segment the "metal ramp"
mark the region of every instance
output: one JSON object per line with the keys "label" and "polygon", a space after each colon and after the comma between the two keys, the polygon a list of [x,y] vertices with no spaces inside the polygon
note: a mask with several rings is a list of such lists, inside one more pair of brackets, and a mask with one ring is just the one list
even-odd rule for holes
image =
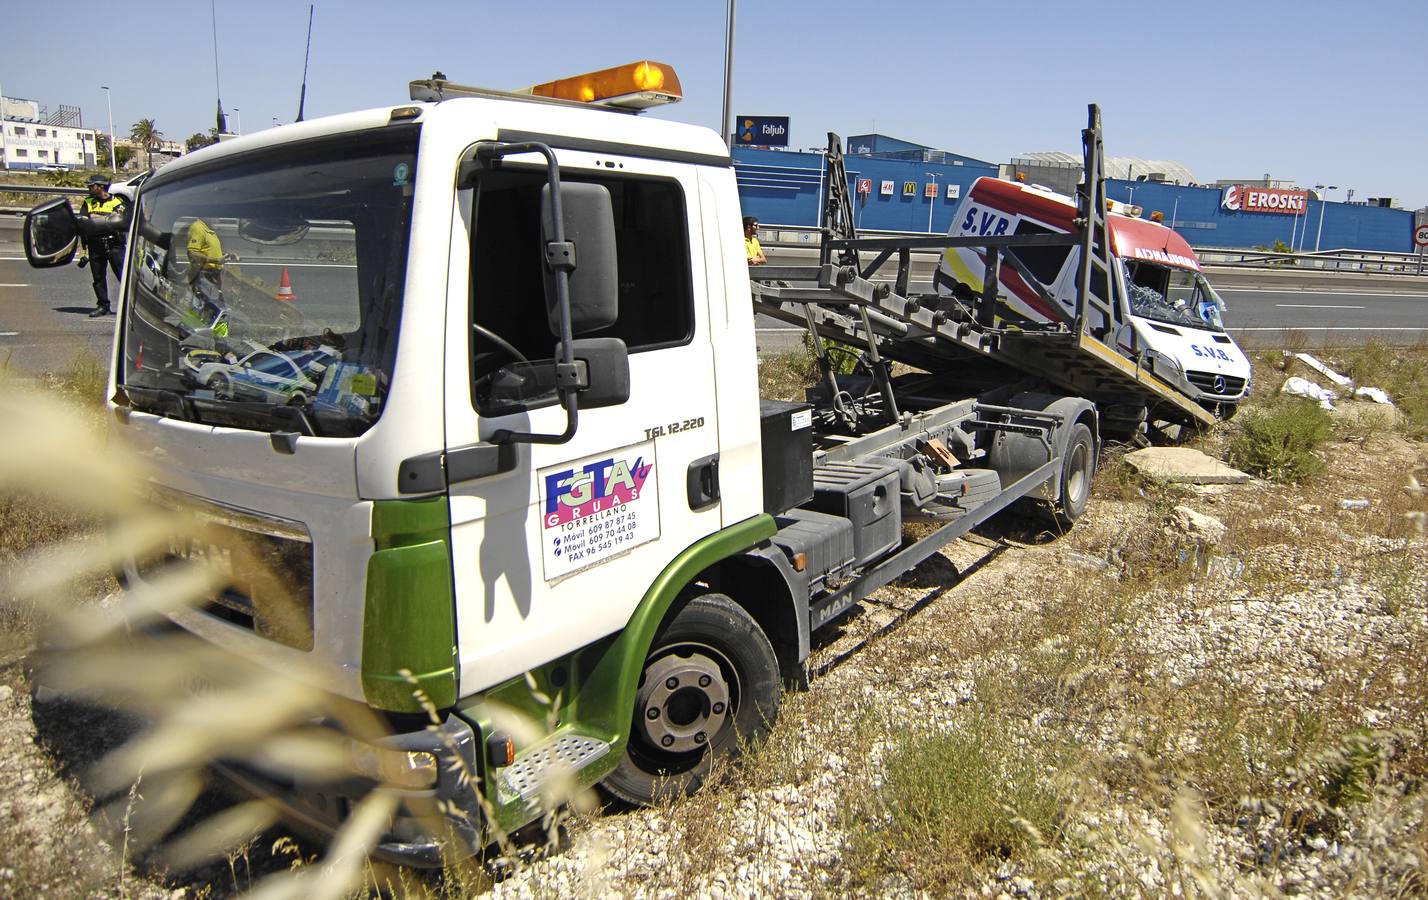
{"label": "metal ramp", "polygon": [[[857,418],[837,408],[839,391],[826,339],[863,348],[888,422],[898,420],[888,361],[895,361],[934,373],[974,360],[988,360],[1097,402],[1105,420],[1135,426],[1145,418],[1193,425],[1214,423],[1214,415],[1105,341],[1116,323],[1113,302],[1093,295],[1089,287],[1096,272],[1113,285],[1108,247],[1100,113],[1093,103],[1083,138],[1087,177],[1078,190],[1078,232],[1070,234],[905,238],[857,238],[839,139],[830,132],[826,159],[828,192],[818,266],[757,267],[750,270],[755,311],[809,329],[825,384],[838,414],[854,427]],[[1033,323],[1011,324],[998,317],[999,266],[1010,265],[1038,292],[1040,284],[1015,255],[1018,247],[1080,246],[1077,311],[1072,322],[1047,325]],[[909,295],[910,251],[976,247],[987,261],[982,293],[974,296]],[[895,257],[897,269],[891,279],[872,280]],[[860,265],[859,252],[876,254],[871,262]]]}

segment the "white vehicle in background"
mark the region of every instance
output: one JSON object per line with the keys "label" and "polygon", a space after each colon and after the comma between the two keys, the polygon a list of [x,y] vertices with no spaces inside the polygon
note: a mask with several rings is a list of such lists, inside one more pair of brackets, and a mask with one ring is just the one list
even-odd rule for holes
{"label": "white vehicle in background", "polygon": [[[1222,319],[1224,304],[1204,276],[1195,253],[1177,232],[1159,223],[1132,217],[1125,206],[1116,203],[1107,218],[1110,232],[1113,284],[1108,294],[1104,277],[1093,279],[1090,293],[1110,302],[1115,320],[1102,324],[1096,337],[1146,368],[1180,392],[1226,419],[1248,392],[1251,372],[1248,358],[1225,331]],[[954,214],[952,237],[1072,233],[1077,209],[1073,200],[1045,189],[992,178],[976,180]],[[1073,246],[1016,247],[1017,265],[1000,266],[1001,316],[1009,323],[1026,322],[1042,325],[1069,321],[1075,308],[1080,251]],[[951,297],[982,292],[986,270],[985,255],[974,248],[951,248],[944,253],[935,277],[938,292]]]}
{"label": "white vehicle in background", "polygon": [[136,175],[121,181],[117,180],[108,187],[111,194],[123,197],[132,207],[136,199],[140,187],[153,174],[153,170],[147,170]]}

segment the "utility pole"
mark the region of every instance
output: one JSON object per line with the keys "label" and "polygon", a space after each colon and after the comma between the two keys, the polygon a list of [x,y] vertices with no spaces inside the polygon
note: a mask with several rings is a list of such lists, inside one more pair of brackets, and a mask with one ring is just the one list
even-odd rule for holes
{"label": "utility pole", "polygon": [[9,170],[9,160],[6,152],[6,148],[4,132],[5,112],[5,106],[3,88],[0,88],[0,169]]}
{"label": "utility pole", "polygon": [[732,89],[732,76],[734,53],[735,23],[735,12],[736,0],[727,0],[726,44],[722,120],[722,130],[727,146],[732,149],[733,138]]}

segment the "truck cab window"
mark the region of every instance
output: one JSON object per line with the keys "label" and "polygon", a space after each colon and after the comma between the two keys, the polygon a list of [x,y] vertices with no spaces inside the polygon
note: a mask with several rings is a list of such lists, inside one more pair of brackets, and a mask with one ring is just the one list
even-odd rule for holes
{"label": "truck cab window", "polygon": [[[471,269],[473,401],[481,415],[502,415],[556,403],[552,363],[555,341],[548,327],[543,284],[543,255],[540,244],[540,200],[544,171],[504,169],[481,175],[475,191],[475,222],[471,242]],[[622,338],[632,354],[686,343],[692,338],[693,312],[685,206],[681,187],[672,180],[631,177],[597,177],[562,173],[562,182],[587,181],[603,185],[610,191],[616,230],[619,318],[612,327],[581,336]]]}

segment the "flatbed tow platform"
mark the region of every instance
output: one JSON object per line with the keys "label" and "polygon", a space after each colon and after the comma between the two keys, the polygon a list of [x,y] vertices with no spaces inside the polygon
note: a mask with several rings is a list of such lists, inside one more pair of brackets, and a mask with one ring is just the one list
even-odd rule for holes
{"label": "flatbed tow platform", "polygon": [[[809,329],[830,393],[839,390],[823,340],[865,347],[880,392],[892,403],[889,371],[881,360],[892,360],[933,373],[954,372],[970,363],[992,363],[1096,402],[1108,431],[1133,435],[1155,420],[1196,427],[1214,424],[1217,416],[1151,372],[1139,359],[1126,356],[1108,342],[1115,328],[1114,299],[1104,300],[1089,291],[1094,270],[1110,275],[1099,108],[1091,105],[1089,127],[1083,131],[1086,180],[1077,188],[1077,232],[1070,234],[905,238],[859,238],[856,233],[839,138],[830,133],[825,183],[830,185],[822,229],[819,266],[759,266],[750,270],[755,311]],[[999,265],[1013,265],[1030,285],[1036,282],[1017,257],[1016,248],[1077,245],[1081,248],[1075,315],[1069,322],[1010,324],[998,316]],[[911,295],[908,286],[911,250],[977,247],[987,261],[984,289],[976,296]],[[891,279],[878,273],[896,257],[896,273]],[[859,253],[876,253],[871,262],[860,264]]]}

